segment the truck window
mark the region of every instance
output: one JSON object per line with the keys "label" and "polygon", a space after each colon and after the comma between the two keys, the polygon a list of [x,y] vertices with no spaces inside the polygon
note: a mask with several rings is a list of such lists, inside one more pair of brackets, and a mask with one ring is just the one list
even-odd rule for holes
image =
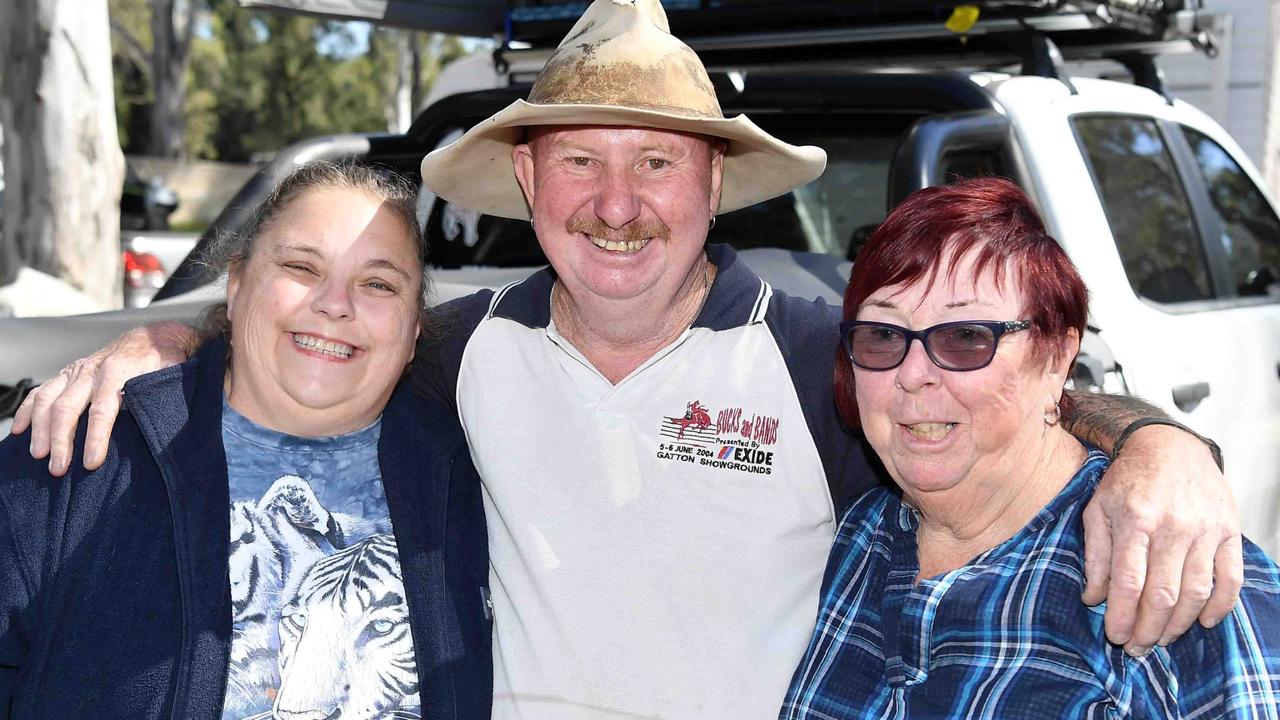
{"label": "truck window", "polygon": [[1217,143],[1202,133],[1184,126],[1182,130],[1192,150],[1204,179],[1209,198],[1219,220],[1220,234],[1219,241],[1237,293],[1241,296],[1267,296],[1269,287],[1280,282],[1280,221],[1268,202],[1237,162]]}
{"label": "truck window", "polygon": [[1155,121],[1149,118],[1111,115],[1074,117],[1073,123],[1099,193],[1127,276],[1134,291],[1144,298],[1161,303],[1175,303],[1208,299],[1213,296],[1207,261],[1185,191],[1165,142]]}

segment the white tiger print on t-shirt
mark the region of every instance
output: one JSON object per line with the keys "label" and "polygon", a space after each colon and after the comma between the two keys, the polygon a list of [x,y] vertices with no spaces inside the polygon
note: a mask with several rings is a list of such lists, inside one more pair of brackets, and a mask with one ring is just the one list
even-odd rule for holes
{"label": "white tiger print on t-shirt", "polygon": [[319,501],[307,480],[290,474],[277,479],[259,501],[234,501],[230,510],[229,582],[232,602],[233,632],[224,713],[252,713],[271,704],[280,685],[279,662],[279,620],[281,607],[292,596],[316,561],[369,536],[379,528],[373,524],[346,514],[331,512]]}
{"label": "white tiger print on t-shirt", "polygon": [[418,681],[407,606],[395,541],[391,535],[379,534],[316,562],[302,581],[296,595],[281,609],[280,636],[280,661],[281,683],[274,708],[277,717],[320,718],[340,717],[344,720],[370,720],[381,717],[416,718],[421,716],[407,708],[419,708]]}

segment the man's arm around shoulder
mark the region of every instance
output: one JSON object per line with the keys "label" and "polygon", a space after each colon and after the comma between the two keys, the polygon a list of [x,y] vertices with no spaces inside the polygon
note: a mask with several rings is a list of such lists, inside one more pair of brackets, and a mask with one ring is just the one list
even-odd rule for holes
{"label": "man's arm around shoulder", "polygon": [[1091,605],[1107,600],[1106,635],[1133,655],[1144,655],[1156,644],[1166,645],[1182,634],[1197,620],[1211,627],[1229,612],[1238,595],[1242,574],[1239,522],[1232,494],[1216,461],[1212,444],[1169,419],[1161,410],[1136,398],[1072,392],[1076,410],[1062,422],[1077,437],[1110,452],[1123,445],[1085,511],[1085,562],[1087,581],[1084,600]]}

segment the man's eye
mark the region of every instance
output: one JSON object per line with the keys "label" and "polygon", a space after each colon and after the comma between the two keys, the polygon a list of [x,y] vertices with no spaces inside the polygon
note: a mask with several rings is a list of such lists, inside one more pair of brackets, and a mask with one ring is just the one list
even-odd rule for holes
{"label": "man's eye", "polygon": [[646,162],[649,169],[654,170],[662,169],[671,164],[667,160],[659,158],[649,158]]}
{"label": "man's eye", "polygon": [[315,274],[314,269],[303,263],[294,263],[290,262],[283,265],[286,268],[298,272],[310,274]]}
{"label": "man's eye", "polygon": [[574,165],[581,167],[587,167],[590,163],[590,158],[582,156],[576,156],[571,158]]}

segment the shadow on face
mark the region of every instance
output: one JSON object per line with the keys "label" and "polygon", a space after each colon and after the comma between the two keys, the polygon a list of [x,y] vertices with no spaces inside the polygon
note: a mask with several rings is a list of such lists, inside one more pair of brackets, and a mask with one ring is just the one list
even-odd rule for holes
{"label": "shadow on face", "polygon": [[411,357],[420,328],[422,265],[411,233],[402,218],[371,193],[347,187],[322,187],[303,191],[277,211],[262,228],[249,257],[229,272],[227,314],[233,339],[227,393],[232,406],[255,422],[298,435],[334,435],[365,427],[377,417]]}

